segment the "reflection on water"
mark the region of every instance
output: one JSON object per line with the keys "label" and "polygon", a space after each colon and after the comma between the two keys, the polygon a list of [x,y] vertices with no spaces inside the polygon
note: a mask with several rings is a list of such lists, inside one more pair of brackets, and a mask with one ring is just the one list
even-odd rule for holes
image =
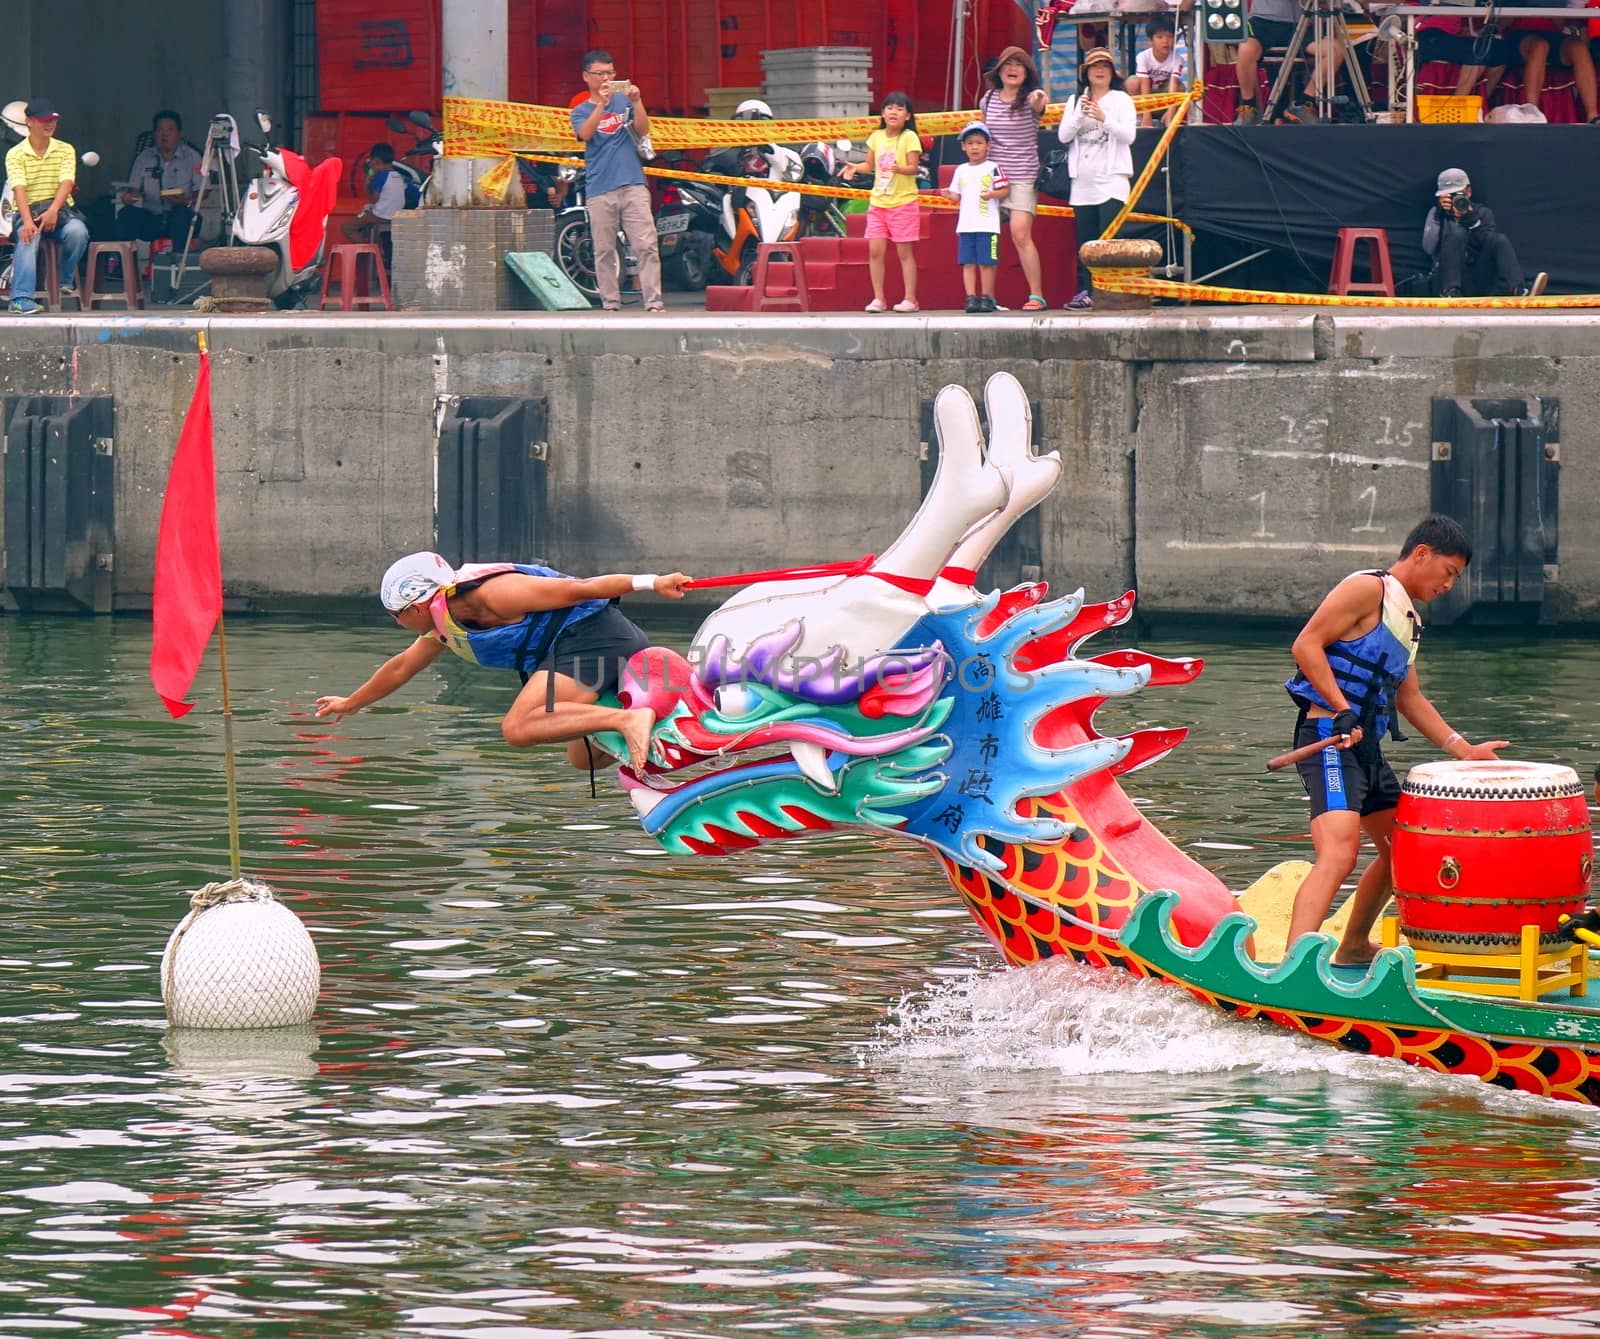
{"label": "reflection on water", "polygon": [[[1003,973],[925,855],[865,834],[782,843],[718,862],[674,861],[647,843],[620,794],[599,799],[554,756],[508,751],[494,723],[509,686],[461,667],[414,684],[390,704],[331,728],[306,712],[318,693],[350,690],[395,644],[393,630],[263,621],[230,628],[248,871],[271,882],[318,938],[325,990],[314,1027],[269,1034],[166,1034],[159,1005],[158,957],[188,892],[226,867],[216,692],[184,722],[168,723],[145,683],[146,623],[0,620],[0,764],[12,779],[0,925],[0,1335],[895,1336],[915,1334],[1232,1335],[1241,1332],[1600,1335],[1600,1138],[1590,1113],[1441,1079],[1209,1013],[1177,991],[1063,964]],[[1297,782],[1260,770],[1290,732],[1281,640],[1143,642],[1209,657],[1199,683],[1108,706],[1103,724],[1189,724],[1195,735],[1170,759],[1128,781],[1147,815],[1237,886],[1309,846]],[[1423,665],[1428,688],[1459,730],[1514,737],[1518,756],[1569,761],[1587,775],[1600,749],[1593,643],[1433,640]],[[1400,763],[1428,756],[1416,740],[1395,750]]]}

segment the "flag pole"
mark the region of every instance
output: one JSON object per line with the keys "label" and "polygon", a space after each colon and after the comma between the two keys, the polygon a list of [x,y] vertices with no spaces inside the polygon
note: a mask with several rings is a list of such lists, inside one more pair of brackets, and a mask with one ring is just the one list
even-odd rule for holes
{"label": "flag pole", "polygon": [[[241,856],[234,739],[224,617],[219,607],[217,626],[225,754],[225,767],[231,876],[236,880],[241,877]],[[208,351],[206,333],[202,330],[196,333],[199,351],[204,356]]]}

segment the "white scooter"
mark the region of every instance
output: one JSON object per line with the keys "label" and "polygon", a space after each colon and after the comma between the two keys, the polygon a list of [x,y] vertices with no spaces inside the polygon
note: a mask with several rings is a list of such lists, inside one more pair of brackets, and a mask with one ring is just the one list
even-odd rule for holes
{"label": "white scooter", "polygon": [[[264,265],[262,251],[271,253],[274,262],[267,278],[266,297],[282,309],[295,306],[320,288],[320,268],[325,254],[327,221],[336,200],[342,163],[338,158],[325,159],[314,168],[290,149],[264,144],[258,151],[266,169],[260,178],[250,180],[242,195],[235,162],[239,145],[232,117],[219,114],[210,123],[201,174],[203,200],[212,171],[217,172],[222,212],[231,246],[212,248],[202,254],[201,267],[212,275],[262,274]],[[272,119],[259,110],[255,116],[263,135],[271,135]],[[193,230],[179,269],[180,283],[193,239]]]}
{"label": "white scooter", "polygon": [[[320,268],[325,257],[327,220],[335,204],[342,162],[328,158],[314,168],[292,150],[267,144],[259,151],[267,170],[244,191],[231,228],[231,239],[236,247],[261,247],[275,252],[279,262],[268,278],[267,297],[280,306],[294,306],[301,297],[320,287]],[[263,134],[270,137],[272,121],[264,112],[257,112],[256,119]]]}
{"label": "white scooter", "polygon": [[[756,145],[747,155],[752,166],[757,157],[766,164],[766,179],[772,186],[752,185],[743,188],[758,240],[763,243],[794,240],[800,233],[801,194],[781,187],[802,182],[806,173],[800,153],[783,145],[766,143]],[[735,109],[734,120],[773,120],[773,114],[766,102],[749,98]],[[721,202],[725,236],[737,236],[733,195],[729,193]]]}

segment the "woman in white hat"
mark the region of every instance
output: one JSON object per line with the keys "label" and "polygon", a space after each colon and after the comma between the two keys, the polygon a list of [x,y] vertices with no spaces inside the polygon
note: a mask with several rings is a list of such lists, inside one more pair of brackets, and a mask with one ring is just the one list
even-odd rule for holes
{"label": "woman in white hat", "polygon": [[599,699],[617,692],[627,660],[649,645],[647,636],[617,608],[623,594],[647,590],[670,599],[681,599],[690,580],[681,573],[601,576],[582,580],[536,564],[474,564],[455,570],[437,553],[419,552],[400,558],[384,573],[379,599],[398,625],[418,635],[412,645],[387,661],[351,695],[318,697],[315,715],[337,719],[390,695],[449,649],[475,665],[516,670],[525,684],[501,725],[505,740],[516,747],[568,741],[568,756],[575,766],[590,767],[594,757],[586,737],[607,730],[622,735],[636,772],[646,765],[653,712],[605,705]]}
{"label": "woman in white hat", "polygon": [[[1132,162],[1131,149],[1137,130],[1137,113],[1133,101],[1125,91],[1111,51],[1098,46],[1085,53],[1079,75],[1080,93],[1066,104],[1058,131],[1059,140],[1069,146],[1068,157],[1076,245],[1099,238],[1127,200],[1131,189]],[[1092,308],[1089,271],[1080,258],[1077,263],[1078,291],[1065,307],[1081,312]]]}

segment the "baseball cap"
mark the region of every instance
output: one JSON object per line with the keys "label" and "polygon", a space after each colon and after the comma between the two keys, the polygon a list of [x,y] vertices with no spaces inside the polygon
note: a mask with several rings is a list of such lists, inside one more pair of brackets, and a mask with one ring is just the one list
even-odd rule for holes
{"label": "baseball cap", "polygon": [[1470,180],[1467,173],[1463,170],[1458,168],[1448,168],[1441,172],[1437,178],[1436,193],[1441,194],[1463,190],[1470,188]]}
{"label": "baseball cap", "polygon": [[962,142],[970,135],[975,133],[983,135],[985,139],[992,139],[989,129],[983,121],[976,120],[967,124],[960,133],[959,138]]}
{"label": "baseball cap", "polygon": [[36,98],[27,103],[23,114],[29,119],[41,120],[54,119],[59,119],[60,114],[49,99],[41,98]]}
{"label": "baseball cap", "polygon": [[397,613],[423,600],[431,598],[436,592],[454,586],[456,579],[456,572],[439,554],[431,552],[417,552],[398,559],[384,573],[380,585],[380,599],[385,609],[392,613]]}

